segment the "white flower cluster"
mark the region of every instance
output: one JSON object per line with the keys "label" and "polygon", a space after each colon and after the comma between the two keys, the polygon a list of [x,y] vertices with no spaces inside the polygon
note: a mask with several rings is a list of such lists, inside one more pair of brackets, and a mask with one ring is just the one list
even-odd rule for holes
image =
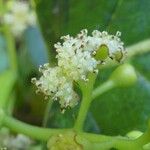
{"label": "white flower cluster", "polygon": [[114,59],[116,58],[116,54],[119,54],[117,55],[121,60],[124,52],[123,44],[120,40],[119,36],[122,34],[119,32],[116,33],[116,36],[110,35],[106,32],[104,31],[102,32],[95,30],[92,32],[92,36],[88,36],[86,31],[88,30],[84,29],[74,38],[69,36],[69,35],[61,37],[64,41],[64,43],[62,44],[58,42],[58,43],[54,45],[58,54],[56,57],[57,57],[58,61],[58,66],[62,68],[67,77],[68,77],[76,81],[80,79],[85,79],[86,81],[86,76],[87,72],[93,72],[93,71],[97,72],[97,65],[106,60],[103,59],[103,60],[100,59],[98,60],[93,56],[100,52],[100,55],[103,55],[103,51],[100,46],[104,46],[108,49],[108,53],[106,55],[106,59],[109,57],[109,58]]}
{"label": "white flower cluster", "polygon": [[57,53],[56,57],[58,61],[58,66],[53,68],[52,68],[48,66],[50,65],[46,64],[39,69],[42,74],[41,78],[38,80],[35,78],[32,79],[32,81],[38,88],[37,92],[38,91],[42,92],[47,96],[51,96],[55,100],[59,99],[59,103],[61,104],[61,107],[65,108],[69,106],[72,107],[76,105],[78,100],[78,95],[74,92],[73,87],[73,82],[77,82],[79,80],[83,80],[88,81],[87,76],[88,72],[93,72],[97,73],[98,72],[97,65],[104,62],[109,58],[114,59],[118,61],[121,61],[124,55],[125,50],[124,52],[123,41],[122,43],[119,37],[122,34],[118,31],[114,37],[114,35],[110,35],[106,32],[104,31],[102,32],[95,30],[92,32],[92,36],[89,36],[86,29],[83,29],[75,38],[68,35],[66,36],[61,37],[61,39],[65,41],[61,44],[59,41],[58,43],[54,45],[58,54]]}
{"label": "white flower cluster", "polygon": [[25,1],[21,1],[17,0],[19,1],[8,1],[7,6],[8,11],[5,15],[4,13],[3,20],[3,22],[8,25],[10,26],[12,32],[16,37],[20,36],[27,27],[31,25],[35,25],[36,21],[36,18],[34,13],[30,8],[29,4]]}
{"label": "white flower cluster", "polygon": [[39,70],[42,74],[42,75],[38,81],[36,78],[32,78],[32,82],[35,83],[35,84],[38,88],[37,92],[38,92],[42,91],[45,95],[49,96],[53,96],[52,97],[53,100],[57,100],[59,97],[60,101],[59,102],[62,108],[71,107],[75,106],[77,103],[78,99],[78,95],[74,92],[73,87],[73,82],[65,77],[62,72],[62,69],[59,67],[50,68],[48,64],[43,65],[45,66],[40,66]]}

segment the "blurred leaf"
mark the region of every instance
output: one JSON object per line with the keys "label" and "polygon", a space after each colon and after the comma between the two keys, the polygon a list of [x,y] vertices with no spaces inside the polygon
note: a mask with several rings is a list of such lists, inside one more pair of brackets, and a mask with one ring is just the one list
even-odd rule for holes
{"label": "blurred leaf", "polygon": [[69,19],[68,19],[66,24],[64,24],[64,30],[63,28],[64,33],[68,34],[69,33],[77,34],[80,30],[86,28],[90,31],[93,31],[94,29],[103,30],[105,29],[111,19],[113,12],[114,12],[118,2],[118,0],[112,0],[108,1],[104,0],[70,0],[69,5]]}
{"label": "blurred leaf", "polygon": [[100,133],[100,127],[93,116],[93,115],[90,111],[87,115],[87,118],[85,122],[85,127],[84,128],[86,132],[99,133]]}
{"label": "blurred leaf", "polygon": [[[53,44],[57,41],[60,36],[60,31],[62,23],[64,23],[64,17],[66,14],[67,9],[65,9],[67,5],[68,0],[63,0],[59,1],[53,0],[44,0],[46,1],[40,0],[34,0],[35,4],[35,5],[37,16],[41,30],[43,34],[44,40],[45,38],[46,45],[49,51],[50,62],[53,63],[56,61],[55,58],[55,52],[53,48]],[[45,19],[46,18],[48,19]]]}
{"label": "blurred leaf", "polygon": [[7,48],[6,47],[6,43],[4,38],[0,33],[0,72],[1,72],[7,68],[8,66],[8,59],[6,50]]}
{"label": "blurred leaf", "polygon": [[0,74],[0,83],[1,87],[0,94],[0,103],[1,107],[5,107],[5,105],[7,102],[7,100],[9,97],[13,87],[16,80],[16,76],[13,71],[7,70],[9,71],[6,71]]}
{"label": "blurred leaf", "polygon": [[31,55],[31,60],[33,63],[34,64],[38,67],[40,67],[38,66],[48,62],[47,50],[44,42],[40,32],[39,31],[37,27],[29,27],[26,31],[24,37],[25,35],[25,40],[27,48],[27,50],[29,54],[30,57]]}

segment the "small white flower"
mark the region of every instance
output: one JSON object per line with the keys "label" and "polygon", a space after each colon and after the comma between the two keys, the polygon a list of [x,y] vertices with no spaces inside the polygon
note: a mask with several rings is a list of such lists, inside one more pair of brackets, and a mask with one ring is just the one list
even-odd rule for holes
{"label": "small white flower", "polygon": [[[92,33],[93,37],[90,38],[90,42],[88,42],[92,44],[92,46],[96,46],[98,50],[98,48],[102,45],[105,45],[108,49],[108,56],[113,59],[114,58],[115,60],[115,56],[118,52],[122,53],[122,56],[125,52],[124,47],[123,48],[124,43],[121,41],[119,37],[121,36],[121,32],[117,31],[116,34],[117,35],[110,35],[105,31],[101,32],[97,30],[94,30]],[[119,58],[122,59],[122,58],[123,57]]]}
{"label": "small white flower", "polygon": [[4,14],[3,18],[3,22],[10,26],[10,28],[12,32],[16,37],[20,36],[27,27],[31,25],[35,25],[36,19],[34,12],[30,10],[30,8],[29,4],[25,1],[10,1],[7,3],[8,7],[8,12],[5,14]]}

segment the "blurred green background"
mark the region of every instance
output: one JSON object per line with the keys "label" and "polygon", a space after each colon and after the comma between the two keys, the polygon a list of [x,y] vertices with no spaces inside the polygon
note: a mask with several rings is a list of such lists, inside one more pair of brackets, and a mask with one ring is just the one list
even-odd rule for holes
{"label": "blurred green background", "polygon": [[[38,66],[48,62],[55,64],[55,51],[52,45],[59,40],[60,36],[67,34],[75,35],[82,29],[87,28],[90,32],[95,29],[102,31],[105,30],[114,35],[118,30],[122,32],[122,39],[124,42],[126,47],[145,39],[150,38],[150,0],[33,0],[32,4],[37,14],[38,21],[37,26],[32,27],[28,27],[22,36],[22,38],[16,41],[17,65],[18,63],[17,74],[17,79],[13,82],[13,73],[10,68],[11,64],[8,51],[8,44],[5,37],[1,32],[0,37],[0,99],[9,99],[8,103],[11,103],[11,99],[15,99],[13,115],[20,120],[33,124],[41,126],[47,101],[44,99],[43,95],[39,95],[35,94],[35,88],[31,83],[31,77],[39,76],[38,71]],[[134,66],[138,75],[138,82],[133,86],[129,88],[116,89],[109,91],[101,96],[96,100],[92,104],[87,118],[85,127],[86,131],[111,135],[123,135],[132,130],[140,130],[144,131],[146,129],[147,121],[150,115],[150,52],[136,56],[129,60]],[[61,127],[63,128],[72,126],[75,120],[79,106],[79,105],[71,110],[67,110],[65,114],[61,114],[57,103],[54,103],[51,110],[50,109],[47,125],[49,127]],[[115,67],[110,67],[105,69],[101,69],[97,79],[95,87],[106,81]]]}

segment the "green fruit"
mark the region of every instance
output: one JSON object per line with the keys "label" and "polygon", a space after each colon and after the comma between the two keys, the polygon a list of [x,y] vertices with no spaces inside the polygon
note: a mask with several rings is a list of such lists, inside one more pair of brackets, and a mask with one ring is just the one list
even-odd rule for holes
{"label": "green fruit", "polygon": [[111,80],[115,83],[116,86],[121,87],[127,87],[134,84],[137,80],[137,76],[135,71],[133,67],[134,66],[132,66],[129,64],[124,64],[120,66],[111,74],[110,79]]}

